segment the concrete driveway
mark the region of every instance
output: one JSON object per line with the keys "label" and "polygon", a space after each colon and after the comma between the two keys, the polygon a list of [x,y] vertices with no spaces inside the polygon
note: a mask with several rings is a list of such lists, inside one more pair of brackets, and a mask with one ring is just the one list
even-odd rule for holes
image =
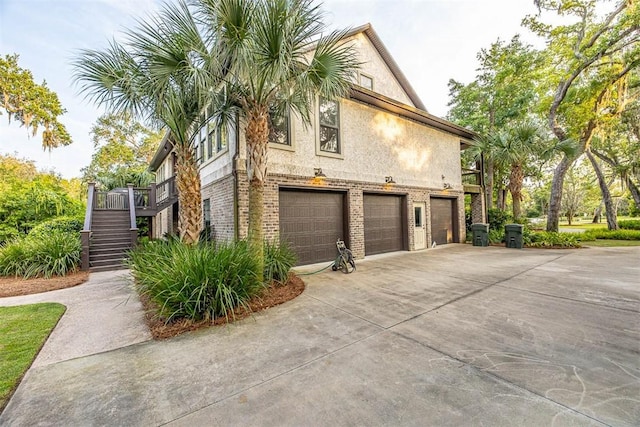
{"label": "concrete driveway", "polygon": [[358,271],[349,275],[330,271],[305,278],[309,287],[298,299],[231,326],[192,333],[164,342],[144,342],[109,351],[32,368],[0,418],[0,425],[275,425],[438,425],[578,426],[593,425],[640,425],[640,247],[572,250],[521,250],[450,245],[417,253],[402,253],[373,257],[358,264]]}

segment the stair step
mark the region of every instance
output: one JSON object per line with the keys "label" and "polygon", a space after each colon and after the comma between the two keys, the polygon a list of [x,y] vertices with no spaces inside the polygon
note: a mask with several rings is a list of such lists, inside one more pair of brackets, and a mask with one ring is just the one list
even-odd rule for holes
{"label": "stair step", "polygon": [[129,236],[124,237],[114,236],[108,237],[104,236],[100,238],[92,238],[90,245],[90,247],[94,247],[96,245],[106,244],[108,245],[113,244],[122,245],[120,246],[130,245],[131,241]]}
{"label": "stair step", "polygon": [[123,262],[125,258],[105,258],[107,259],[102,259],[91,261],[90,262],[90,268],[93,267],[109,266],[120,265],[124,265]]}
{"label": "stair step", "polygon": [[108,248],[101,248],[91,247],[90,252],[90,259],[94,259],[94,257],[107,256],[126,256],[127,251],[129,251],[130,247],[118,246],[120,247]]}

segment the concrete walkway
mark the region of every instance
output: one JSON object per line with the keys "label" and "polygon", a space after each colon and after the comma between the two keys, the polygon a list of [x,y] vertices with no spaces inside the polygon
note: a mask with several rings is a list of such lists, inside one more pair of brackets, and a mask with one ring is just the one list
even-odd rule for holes
{"label": "concrete walkway", "polygon": [[66,311],[34,362],[32,368],[39,367],[67,360],[99,353],[150,340],[151,335],[144,321],[142,309],[139,299],[131,284],[131,277],[128,270],[120,270],[107,272],[91,273],[88,281],[78,286],[40,294],[5,298],[0,298],[0,306],[11,306],[45,302],[57,302],[66,306]]}
{"label": "concrete walkway", "polygon": [[163,342],[143,342],[93,355],[32,367],[0,418],[0,425],[273,425],[513,425],[524,426],[565,425],[640,425],[640,247],[572,250],[516,250],[450,245],[427,251],[378,256],[359,263],[357,272],[349,275],[330,271],[305,278],[309,287],[298,299],[230,326],[191,333]]}

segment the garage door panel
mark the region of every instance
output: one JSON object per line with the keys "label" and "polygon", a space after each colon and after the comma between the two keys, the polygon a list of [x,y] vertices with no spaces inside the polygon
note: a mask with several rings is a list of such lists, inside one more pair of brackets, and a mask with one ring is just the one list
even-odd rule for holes
{"label": "garage door panel", "polygon": [[290,243],[298,258],[299,265],[332,260],[335,258],[336,250],[335,243],[338,238],[344,238],[344,193],[312,191],[280,190],[280,235],[282,240]]}
{"label": "garage door panel", "polygon": [[398,196],[365,194],[363,198],[364,210],[365,255],[404,250],[403,225],[402,206],[403,196]]}
{"label": "garage door panel", "polygon": [[454,240],[454,229],[453,214],[454,200],[445,198],[431,198],[431,221],[432,241],[439,245],[442,244],[452,243]]}

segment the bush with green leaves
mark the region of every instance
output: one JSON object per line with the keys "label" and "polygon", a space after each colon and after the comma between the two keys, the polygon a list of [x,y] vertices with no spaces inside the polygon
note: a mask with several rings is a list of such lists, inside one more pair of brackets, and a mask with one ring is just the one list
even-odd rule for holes
{"label": "bush with green leaves", "polygon": [[622,220],[618,222],[618,225],[620,229],[631,230],[640,230],[640,220]]}
{"label": "bush with green leaves", "polygon": [[496,208],[488,209],[488,221],[490,229],[496,230],[500,230],[501,228],[504,233],[504,227],[508,222],[512,220],[512,216],[505,211]]}
{"label": "bush with green leaves", "polygon": [[153,241],[140,245],[130,253],[129,263],[138,291],[149,297],[158,307],[159,315],[169,322],[181,318],[193,320],[213,320],[219,317],[235,317],[235,310],[239,307],[248,308],[247,302],[265,288],[258,280],[259,265],[252,251],[246,242],[242,241],[233,243],[203,243],[187,245],[176,239],[165,241]]}
{"label": "bush with green leaves", "polygon": [[575,233],[553,232],[541,231],[543,232],[532,232],[529,238],[530,242],[526,244],[531,247],[541,248],[547,247],[580,248],[580,242],[579,235]]}
{"label": "bush with green leaves", "polygon": [[617,230],[609,230],[605,228],[597,228],[595,229],[587,230],[586,232],[582,233],[581,238],[582,241],[592,241],[598,239],[627,240],[640,240],[640,230],[625,229]]}
{"label": "bush with green leaves", "polygon": [[268,283],[272,282],[276,284],[284,284],[287,280],[290,269],[296,264],[297,260],[296,254],[293,251],[287,242],[270,242],[266,241],[264,247],[264,280]]}
{"label": "bush with green leaves", "polygon": [[48,220],[37,225],[29,231],[29,236],[45,237],[55,231],[59,231],[69,233],[79,233],[83,228],[84,224],[83,219],[76,217],[68,217],[59,217]]}
{"label": "bush with green leaves", "polygon": [[76,271],[80,263],[82,250],[79,234],[66,232],[59,230],[52,230],[44,238],[37,235],[16,238],[8,242],[4,246],[0,246],[0,276],[13,276],[27,278],[40,277],[63,276]]}
{"label": "bush with green leaves", "polygon": [[488,238],[490,243],[492,244],[496,244],[503,243],[505,238],[505,231],[503,226],[501,229],[489,229]]}

